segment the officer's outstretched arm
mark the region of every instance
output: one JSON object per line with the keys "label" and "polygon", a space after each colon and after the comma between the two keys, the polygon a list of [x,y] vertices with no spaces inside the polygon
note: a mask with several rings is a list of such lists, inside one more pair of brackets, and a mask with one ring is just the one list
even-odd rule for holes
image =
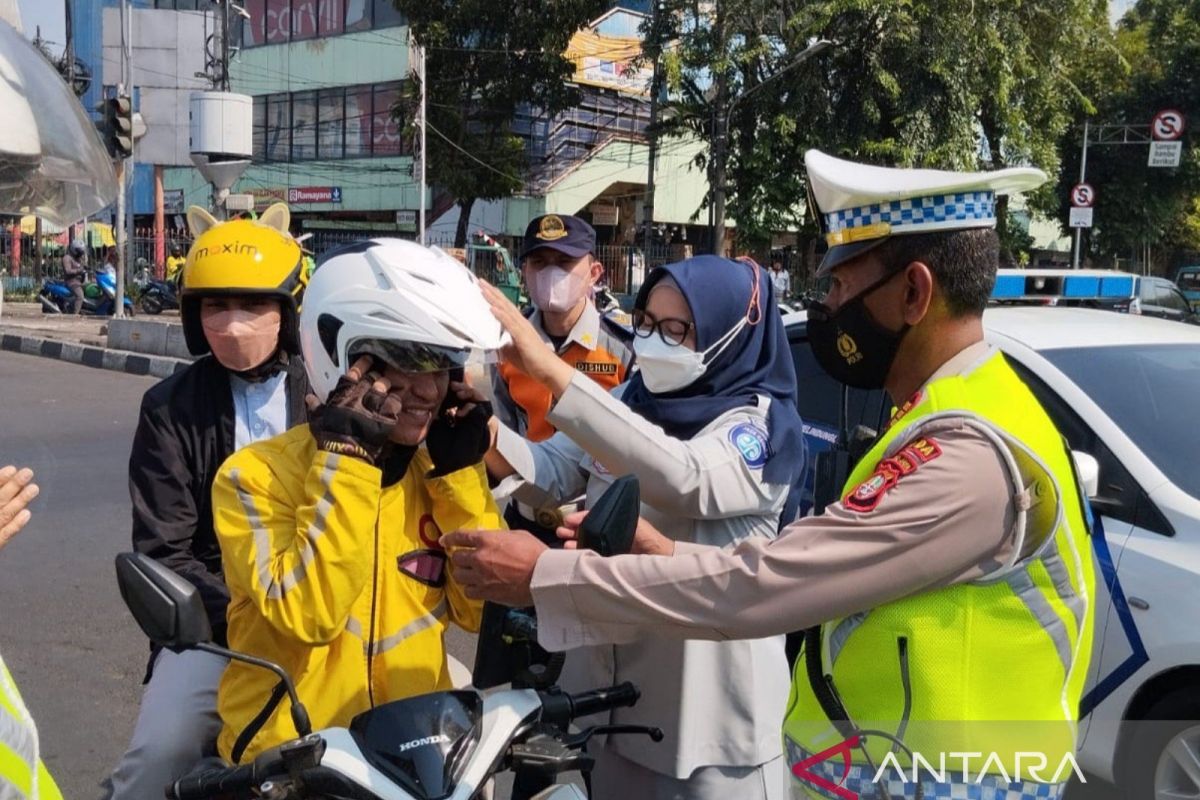
{"label": "officer's outstretched arm", "polygon": [[925,462],[906,475],[875,474],[820,517],[805,518],[785,528],[775,541],[752,536],[727,549],[677,542],[671,557],[621,556],[606,558],[584,551],[545,551],[538,559],[531,586],[539,618],[539,641],[547,648],[558,650],[590,645],[617,644],[655,635],[673,638],[726,639],[758,638],[797,630],[878,606],[929,588],[978,579],[1004,561],[1014,544],[1014,497],[1008,473],[992,443],[976,431],[964,430],[940,434]]}

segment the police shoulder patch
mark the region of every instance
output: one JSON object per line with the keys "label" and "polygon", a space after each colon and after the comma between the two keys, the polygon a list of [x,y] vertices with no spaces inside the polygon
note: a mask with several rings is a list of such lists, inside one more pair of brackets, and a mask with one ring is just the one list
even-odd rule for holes
{"label": "police shoulder patch", "polygon": [[916,471],[919,467],[941,455],[941,448],[933,438],[920,438],[907,444],[892,456],[881,461],[872,474],[843,499],[843,505],[846,509],[861,513],[873,511],[879,504],[885,494],[903,478]]}
{"label": "police shoulder patch", "polygon": [[748,466],[752,469],[761,469],[769,458],[769,438],[766,430],[762,425],[749,422],[744,422],[736,425],[730,429],[729,440],[737,449]]}

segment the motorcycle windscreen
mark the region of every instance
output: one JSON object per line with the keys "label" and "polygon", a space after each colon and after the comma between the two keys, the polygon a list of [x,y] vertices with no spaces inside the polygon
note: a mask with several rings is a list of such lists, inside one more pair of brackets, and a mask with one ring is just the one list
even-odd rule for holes
{"label": "motorcycle windscreen", "polygon": [[448,691],[423,695],[383,705],[359,715],[352,720],[349,730],[368,762],[414,796],[423,800],[440,800],[451,794],[480,739],[483,708],[482,697],[474,691]]}

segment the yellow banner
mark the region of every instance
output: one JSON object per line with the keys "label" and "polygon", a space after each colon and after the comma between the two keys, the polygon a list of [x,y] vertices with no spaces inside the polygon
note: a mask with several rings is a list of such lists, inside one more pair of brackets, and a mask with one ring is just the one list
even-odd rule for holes
{"label": "yellow banner", "polygon": [[577,32],[570,41],[565,56],[575,64],[574,81],[580,84],[613,89],[625,93],[648,97],[653,74],[651,65],[634,66],[636,59],[641,55],[642,45],[640,39],[634,38],[604,36],[587,30]]}

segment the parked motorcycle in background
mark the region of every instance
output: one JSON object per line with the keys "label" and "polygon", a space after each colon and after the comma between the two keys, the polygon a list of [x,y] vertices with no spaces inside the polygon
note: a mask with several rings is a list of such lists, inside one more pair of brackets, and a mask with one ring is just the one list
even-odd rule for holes
{"label": "parked motorcycle in background", "polygon": [[138,270],[133,279],[133,283],[138,292],[138,305],[145,314],[154,315],[160,314],[163,310],[180,309],[176,280],[160,280],[155,278],[149,263],[143,258],[138,258]]}
{"label": "parked motorcycle in background", "polygon": [[[115,270],[102,268],[96,275],[94,282],[87,282],[84,286],[84,301],[83,314],[97,316],[110,316],[114,313],[116,302],[116,275]],[[66,313],[73,308],[74,295],[64,280],[52,278],[46,278],[38,295],[44,313]],[[134,304],[127,294],[124,299],[125,315],[134,316]]]}

